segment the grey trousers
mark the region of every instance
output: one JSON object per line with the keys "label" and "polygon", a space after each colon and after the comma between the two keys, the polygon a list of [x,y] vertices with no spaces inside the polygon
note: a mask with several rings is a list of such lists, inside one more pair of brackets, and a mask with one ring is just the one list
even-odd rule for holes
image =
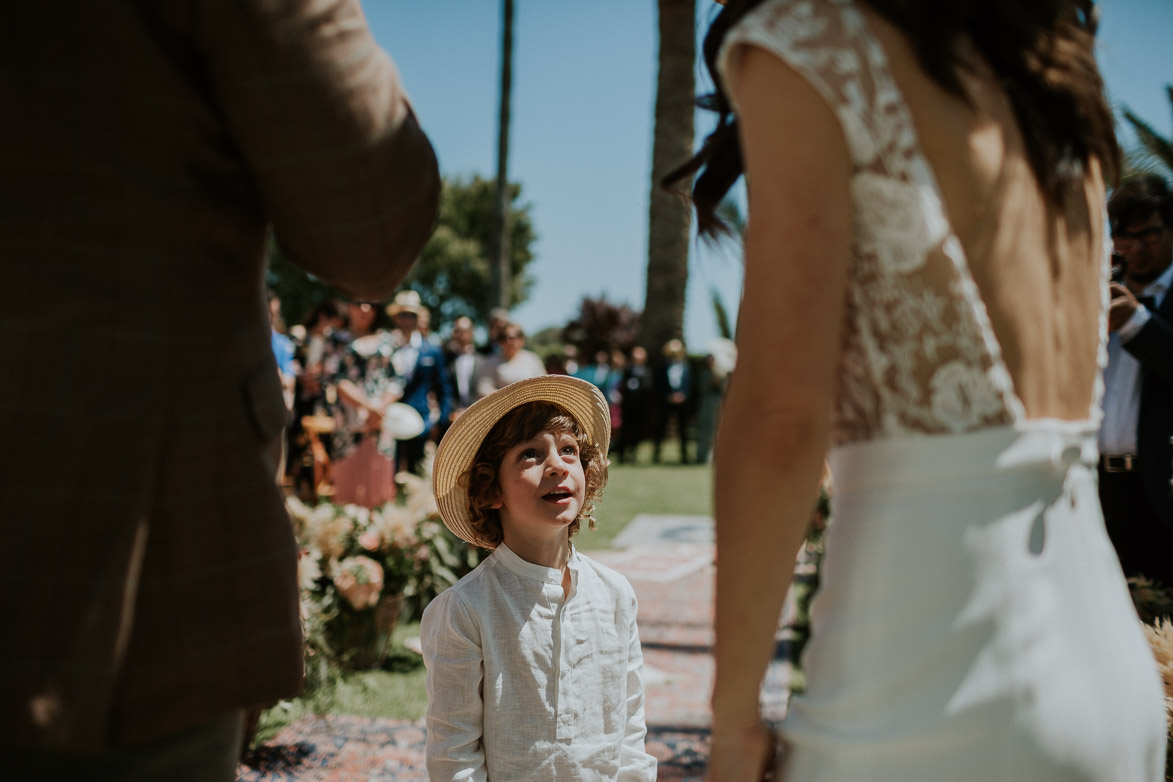
{"label": "grey trousers", "polygon": [[55,782],[59,781],[84,782],[234,782],[237,763],[240,754],[243,728],[243,711],[237,711],[212,722],[151,743],[130,747],[119,747],[97,754],[63,753],[38,750],[16,750],[9,761],[0,761],[0,777],[23,782]]}

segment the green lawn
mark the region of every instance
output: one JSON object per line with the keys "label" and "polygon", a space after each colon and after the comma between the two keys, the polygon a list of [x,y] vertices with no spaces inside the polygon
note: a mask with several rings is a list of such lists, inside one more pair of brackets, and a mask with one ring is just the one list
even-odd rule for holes
{"label": "green lawn", "polygon": [[395,628],[391,653],[380,670],[342,673],[331,667],[326,671],[321,685],[314,685],[319,677],[309,676],[306,696],[278,704],[263,714],[253,744],[262,743],[274,736],[284,726],[308,714],[344,714],[376,718],[380,717],[402,720],[416,720],[424,715],[426,704],[424,677],[425,669],[421,658],[403,645],[404,640],[418,635],[418,622],[402,623]]}
{"label": "green lawn", "polygon": [[593,532],[581,530],[575,542],[584,550],[607,548],[616,535],[624,529],[636,515],[643,513],[653,514],[706,515],[712,514],[712,474],[710,466],[669,464],[657,465],[630,465],[612,464],[609,470],[609,480],[596,513],[599,528]]}
{"label": "green lawn", "polygon": [[[264,713],[254,742],[265,742],[286,725],[307,714],[344,714],[405,720],[418,720],[425,712],[424,667],[420,657],[403,646],[404,640],[418,635],[418,622],[400,624],[394,632],[392,652],[381,670],[343,673],[334,668],[317,666],[311,673],[306,696],[279,704]],[[596,514],[599,528],[594,532],[582,530],[576,540],[583,550],[605,548],[639,513],[696,515],[711,513],[712,495],[711,469],[707,466],[671,464],[648,465],[650,451],[645,450],[640,453],[644,463],[635,465],[611,465],[609,480]]]}

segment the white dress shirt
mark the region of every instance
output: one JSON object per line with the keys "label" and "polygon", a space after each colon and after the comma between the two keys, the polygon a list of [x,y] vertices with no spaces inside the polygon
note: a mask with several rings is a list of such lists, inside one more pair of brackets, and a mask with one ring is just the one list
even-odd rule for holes
{"label": "white dress shirt", "polygon": [[455,406],[462,408],[466,407],[478,398],[474,384],[474,380],[478,356],[471,350],[457,355],[453,363],[453,372],[457,397]]}
{"label": "white dress shirt", "polygon": [[634,591],[623,576],[572,550],[569,562],[570,594],[563,598],[562,571],[526,562],[502,544],[478,567],[432,601],[425,610],[420,627],[428,693],[426,759],[430,780],[493,780],[500,782],[567,780],[656,780],[656,761],[644,748],[645,734],[642,657],[636,622],[637,605]]}
{"label": "white dress shirt", "polygon": [[[391,357],[392,365],[397,375],[406,383],[410,381],[418,362],[419,353],[424,341],[422,335],[417,331],[413,331],[402,343],[396,346]],[[401,332],[396,331],[395,336],[401,339]]]}
{"label": "white dress shirt", "polygon": [[[1141,330],[1151,316],[1147,308],[1140,305],[1129,320],[1116,332],[1109,335],[1108,350],[1108,362],[1104,376],[1105,390],[1103,402],[1104,415],[1098,437],[1100,453],[1137,453],[1137,433],[1139,422],[1141,379],[1141,363],[1125,349],[1124,345]],[[1160,306],[1173,280],[1173,264],[1143,291],[1141,295],[1154,297],[1156,307]]]}

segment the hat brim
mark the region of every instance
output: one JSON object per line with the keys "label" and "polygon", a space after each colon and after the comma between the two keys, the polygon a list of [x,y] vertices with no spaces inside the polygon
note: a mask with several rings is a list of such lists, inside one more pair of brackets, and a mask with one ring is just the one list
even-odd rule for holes
{"label": "hat brim", "polygon": [[390,317],[394,317],[400,314],[410,314],[419,317],[426,308],[422,307],[417,307],[413,305],[400,305],[392,304],[387,306],[386,311]]}
{"label": "hat brim", "polygon": [[427,427],[426,423],[418,411],[403,402],[397,402],[388,406],[384,412],[383,423],[383,429],[392,434],[395,439],[402,440],[412,439],[424,433]]}
{"label": "hat brim", "polygon": [[497,422],[514,408],[530,402],[549,402],[563,409],[573,417],[583,429],[587,440],[598,445],[604,455],[608,452],[610,441],[610,418],[608,404],[599,389],[589,382],[566,375],[544,375],[511,384],[474,403],[461,414],[448,430],[438,446],[433,465],[433,488],[441,516],[447,528],[464,541],[478,546],[491,547],[480,539],[471,524],[467,489],[459,480],[471,467],[485,437]]}

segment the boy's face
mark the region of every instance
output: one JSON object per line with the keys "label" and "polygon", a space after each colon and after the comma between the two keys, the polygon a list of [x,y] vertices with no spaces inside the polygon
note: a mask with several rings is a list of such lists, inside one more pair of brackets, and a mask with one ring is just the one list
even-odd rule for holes
{"label": "boy's face", "polygon": [[493,506],[499,509],[501,524],[507,540],[516,535],[545,540],[566,534],[566,528],[579,516],[584,504],[586,482],[584,470],[580,459],[578,442],[570,433],[542,432],[506,451],[498,470],[499,501]]}

